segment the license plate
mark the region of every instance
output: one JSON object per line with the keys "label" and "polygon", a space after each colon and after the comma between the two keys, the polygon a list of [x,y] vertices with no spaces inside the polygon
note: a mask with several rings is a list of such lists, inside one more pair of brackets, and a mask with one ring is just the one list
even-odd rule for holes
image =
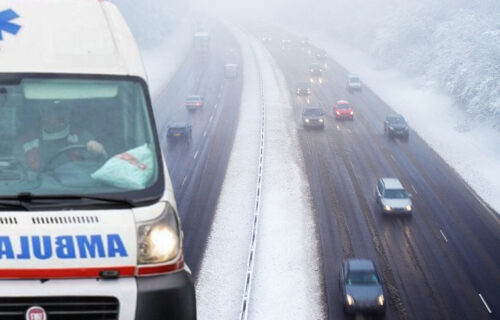
{"label": "license plate", "polygon": [[177,137],[180,136],[182,135],[179,133],[176,133],[173,135]]}

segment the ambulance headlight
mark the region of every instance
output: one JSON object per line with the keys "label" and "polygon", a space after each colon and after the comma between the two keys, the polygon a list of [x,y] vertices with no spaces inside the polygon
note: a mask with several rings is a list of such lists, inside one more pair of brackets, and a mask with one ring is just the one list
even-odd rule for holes
{"label": "ambulance headlight", "polygon": [[179,230],[179,223],[173,208],[166,204],[164,210],[160,217],[154,220],[143,223],[137,226],[138,238],[138,264],[149,264],[164,263],[174,259],[178,256],[181,248],[181,242]]}

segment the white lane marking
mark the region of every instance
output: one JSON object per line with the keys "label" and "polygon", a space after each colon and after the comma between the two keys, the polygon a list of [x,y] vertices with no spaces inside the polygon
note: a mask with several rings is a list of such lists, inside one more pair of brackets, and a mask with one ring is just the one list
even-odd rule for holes
{"label": "white lane marking", "polygon": [[412,183],[411,185],[412,189],[416,195],[417,194],[418,194],[417,190],[416,189]]}
{"label": "white lane marking", "polygon": [[216,110],[218,106],[218,104],[215,104],[214,107]]}
{"label": "white lane marking", "polygon": [[492,313],[491,309],[489,307],[482,295],[479,293],[479,297],[480,297],[483,303],[487,309],[490,314]]}
{"label": "white lane marking", "polygon": [[195,154],[194,153],[194,158],[192,159],[196,159],[198,155],[199,152],[197,150]]}
{"label": "white lane marking", "polygon": [[348,133],[352,133],[353,132],[349,129],[347,129]]}
{"label": "white lane marking", "polygon": [[213,114],[209,119],[210,123],[213,119]]}
{"label": "white lane marking", "polygon": [[392,155],[390,155],[393,160],[396,161],[395,157],[391,154]]}
{"label": "white lane marking", "polygon": [[187,176],[185,176],[182,182],[181,186],[183,186],[185,183],[187,179]]}
{"label": "white lane marking", "polygon": [[443,231],[440,229],[440,232],[446,242],[448,242],[448,240]]}
{"label": "white lane marking", "polygon": [[204,137],[207,135],[207,131],[204,131],[203,136]]}

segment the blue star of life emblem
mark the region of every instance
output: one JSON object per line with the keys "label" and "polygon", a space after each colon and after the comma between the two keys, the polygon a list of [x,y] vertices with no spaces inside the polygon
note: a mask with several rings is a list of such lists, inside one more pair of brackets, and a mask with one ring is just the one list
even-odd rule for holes
{"label": "blue star of life emblem", "polygon": [[12,34],[12,35],[16,35],[21,28],[21,26],[15,23],[13,23],[10,21],[19,17],[19,16],[15,11],[11,9],[6,9],[8,10],[0,11],[0,41],[4,40],[3,39],[2,32],[6,32]]}

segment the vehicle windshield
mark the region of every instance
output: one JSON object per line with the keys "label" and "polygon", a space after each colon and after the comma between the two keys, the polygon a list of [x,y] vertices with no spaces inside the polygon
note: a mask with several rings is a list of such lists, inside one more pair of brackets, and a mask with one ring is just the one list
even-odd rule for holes
{"label": "vehicle windshield", "polygon": [[399,117],[390,117],[389,120],[390,123],[393,124],[404,124],[406,123],[404,119],[405,118]]}
{"label": "vehicle windshield", "polygon": [[386,189],[384,193],[384,198],[393,199],[403,199],[408,198],[408,193],[403,189]]}
{"label": "vehicle windshield", "polygon": [[347,277],[347,283],[353,285],[372,285],[379,284],[379,280],[376,273],[373,271],[350,271]]}
{"label": "vehicle windshield", "polygon": [[350,106],[347,104],[338,104],[337,107],[339,109],[350,109]]}
{"label": "vehicle windshield", "polygon": [[304,115],[309,116],[322,116],[323,114],[323,113],[322,109],[318,108],[306,108],[304,111]]}
{"label": "vehicle windshield", "polygon": [[192,101],[198,101],[202,99],[198,96],[193,96],[191,97],[187,97],[187,99],[185,100]]}
{"label": "vehicle windshield", "polygon": [[356,77],[353,77],[348,81],[356,83],[360,82],[360,79]]}
{"label": "vehicle windshield", "polygon": [[0,107],[0,197],[10,197],[25,193],[33,195],[75,194],[82,195],[134,192],[148,188],[160,179],[158,148],[154,135],[146,95],[141,81],[129,78],[105,77],[68,78],[59,76],[4,76],[0,75],[0,90],[6,94],[5,102]]}

